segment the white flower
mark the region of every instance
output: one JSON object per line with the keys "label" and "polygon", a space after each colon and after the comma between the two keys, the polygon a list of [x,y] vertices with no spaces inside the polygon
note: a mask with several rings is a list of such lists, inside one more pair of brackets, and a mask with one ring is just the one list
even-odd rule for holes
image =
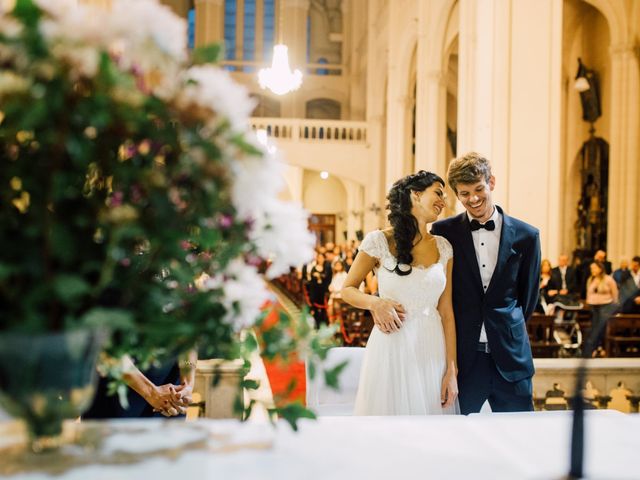
{"label": "white flower", "polygon": [[144,47],[145,39],[149,39],[165,54],[179,62],[186,60],[187,44],[187,25],[185,20],[173,13],[168,6],[158,4],[156,0],[117,0],[112,3],[111,12],[109,16],[109,27],[114,37],[123,39],[128,42],[127,48],[137,46],[139,50],[135,52],[135,56],[140,55],[144,56]]}
{"label": "white flower", "polygon": [[195,66],[187,70],[185,77],[183,78],[185,86],[180,94],[179,103],[186,107],[190,105],[197,105],[209,109],[219,116],[229,121],[232,130],[238,132],[246,131],[248,127],[249,117],[255,106],[255,101],[251,99],[246,88],[233,80],[228,72],[217,67],[206,65],[208,66]]}
{"label": "white flower", "polygon": [[284,202],[278,199],[278,194],[284,186],[283,165],[277,150],[263,146],[253,137],[248,134],[247,139],[253,142],[255,147],[263,151],[263,157],[247,157],[236,160],[231,166],[233,174],[232,201],[241,219],[251,222],[250,239],[257,247],[257,253],[272,262],[266,274],[272,278],[286,272],[290,266],[296,266],[307,262],[312,258],[315,239],[308,229],[308,215],[300,205]]}
{"label": "white flower", "polygon": [[306,263],[312,259],[315,242],[315,238],[308,228],[308,215],[299,204],[281,201],[274,198],[264,205],[262,216],[255,220],[250,233],[250,239],[255,243],[259,255],[270,260],[271,263],[266,273],[268,277],[273,278],[288,272],[290,266],[295,266]]}
{"label": "white flower", "polygon": [[226,310],[226,314],[223,321],[232,326],[235,332],[252,326],[261,313],[261,308],[267,300],[271,299],[272,295],[267,289],[263,279],[254,267],[245,263],[240,257],[231,261],[224,272],[216,272],[216,274],[205,279],[201,286],[205,289],[221,289],[223,293],[221,301]]}

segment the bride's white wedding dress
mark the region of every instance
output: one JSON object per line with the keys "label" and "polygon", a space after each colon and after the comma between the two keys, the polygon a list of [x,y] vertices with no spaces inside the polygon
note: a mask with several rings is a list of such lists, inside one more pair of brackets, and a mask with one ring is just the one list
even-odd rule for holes
{"label": "bride's white wedding dress", "polygon": [[358,249],[379,260],[377,272],[379,293],[381,298],[393,300],[403,305],[407,315],[399,331],[387,335],[374,327],[365,349],[354,413],[358,415],[405,415],[450,414],[459,412],[457,399],[453,408],[443,409],[441,405],[441,387],[446,368],[446,354],[443,328],[437,305],[446,285],[446,266],[453,253],[450,243],[443,237],[435,236],[439,255],[438,261],[429,267],[414,266],[409,275],[401,276],[393,272],[397,262],[395,257],[390,253],[388,243],[384,233],[378,230],[368,233]]}

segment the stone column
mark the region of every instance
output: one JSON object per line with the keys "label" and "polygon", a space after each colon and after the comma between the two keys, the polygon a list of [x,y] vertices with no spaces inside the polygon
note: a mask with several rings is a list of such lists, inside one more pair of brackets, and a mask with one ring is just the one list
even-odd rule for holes
{"label": "stone column", "polygon": [[611,76],[611,120],[610,139],[609,178],[608,227],[607,249],[609,258],[618,259],[625,255],[635,255],[640,254],[640,181],[640,169],[638,165],[640,156],[640,81],[639,50],[637,44],[612,45],[611,52],[612,71]]}
{"label": "stone column", "polygon": [[285,164],[283,175],[291,196],[292,201],[296,202],[302,205],[303,201],[303,183],[304,169],[298,166],[287,164]]}
{"label": "stone column", "polygon": [[224,0],[195,0],[195,16],[196,20],[195,25],[195,43],[196,47],[206,45],[213,43],[221,43],[224,39]]}
{"label": "stone column", "polygon": [[446,25],[439,25],[443,18],[437,14],[441,9],[449,7],[448,2],[444,1],[435,2],[419,2],[419,8],[417,57],[416,120],[416,152],[415,169],[432,171],[446,178],[447,159],[445,154],[446,140],[446,101],[445,68],[442,49],[447,47],[443,44]]}
{"label": "stone column", "polygon": [[502,0],[461,0],[459,4],[460,25],[459,42],[459,83],[457,151],[460,156],[469,151],[477,151],[491,160],[494,172],[499,182],[493,198],[502,205],[506,207],[508,164],[507,154],[509,127],[508,122],[510,58],[509,51],[510,39],[510,3]]}
{"label": "stone column", "polygon": [[459,83],[458,116],[458,155],[474,150],[486,156],[492,163],[493,172],[496,177],[495,201],[509,213],[541,229],[542,254],[555,258],[560,250],[560,185],[561,171],[560,152],[562,19],[562,3],[551,0],[521,0],[514,2],[503,0],[461,0],[460,6]]}
{"label": "stone column", "polygon": [[[363,229],[363,215],[364,211],[363,198],[363,189],[361,185],[350,180],[342,179],[347,193],[347,208],[345,221],[347,234],[347,240],[351,240],[356,238],[355,231]],[[343,242],[342,232],[337,232],[337,236],[339,244]]]}

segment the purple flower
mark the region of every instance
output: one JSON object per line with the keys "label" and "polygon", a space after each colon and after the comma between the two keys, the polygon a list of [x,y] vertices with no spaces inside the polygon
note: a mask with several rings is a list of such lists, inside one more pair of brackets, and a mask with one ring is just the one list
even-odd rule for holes
{"label": "purple flower", "polygon": [[223,214],[221,214],[218,219],[218,223],[219,227],[225,229],[231,227],[233,224],[233,217],[229,215]]}

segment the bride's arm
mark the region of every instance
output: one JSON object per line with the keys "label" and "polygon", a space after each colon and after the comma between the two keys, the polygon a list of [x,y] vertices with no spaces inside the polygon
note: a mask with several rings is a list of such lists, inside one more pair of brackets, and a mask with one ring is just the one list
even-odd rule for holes
{"label": "bride's arm", "polygon": [[458,394],[457,379],[457,369],[456,358],[457,354],[456,347],[456,336],[455,321],[452,303],[452,276],[453,258],[447,262],[447,279],[445,289],[439,300],[438,306],[438,310],[440,314],[444,332],[446,349],[446,363],[447,367],[442,384],[441,400],[445,408],[451,406]]}
{"label": "bride's arm", "polygon": [[377,260],[363,251],[359,251],[350,269],[341,291],[342,300],[355,307],[371,311],[375,323],[382,332],[389,333],[396,331],[401,327],[405,312],[402,306],[398,303],[390,300],[382,299],[376,296],[363,293],[358,288],[367,275],[377,265]]}

